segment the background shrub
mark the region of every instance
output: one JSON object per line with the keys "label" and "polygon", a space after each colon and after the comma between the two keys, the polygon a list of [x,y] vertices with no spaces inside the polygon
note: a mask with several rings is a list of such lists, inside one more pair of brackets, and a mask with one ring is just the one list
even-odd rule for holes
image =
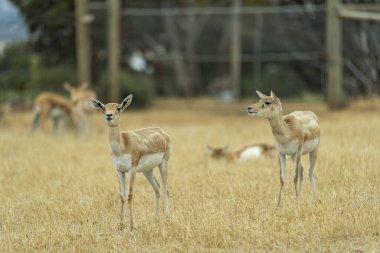
{"label": "background shrub", "polygon": [[259,90],[265,94],[269,94],[272,89],[278,96],[283,98],[299,96],[306,91],[306,86],[303,79],[301,79],[297,73],[291,68],[282,64],[267,64],[263,67],[263,71],[261,79],[261,83],[256,82],[252,83],[252,76],[243,76],[242,83],[242,87],[241,91],[243,97],[256,96],[255,90]]}
{"label": "background shrub", "polygon": [[6,102],[12,100],[17,100],[22,99],[25,92],[25,87],[28,82],[30,75],[30,59],[32,55],[31,51],[23,44],[14,44],[14,45],[6,47],[3,54],[0,58],[0,102]]}
{"label": "background shrub", "polygon": [[[121,90],[121,97],[123,98],[130,94],[133,94],[133,107],[146,107],[152,105],[155,97],[154,83],[152,77],[143,74],[127,72],[125,71],[120,74]],[[109,90],[109,84],[108,75],[104,74],[101,80],[101,84],[102,88],[98,93],[100,98],[106,100],[105,96]]]}
{"label": "background shrub", "polygon": [[19,44],[15,44],[7,47],[0,59],[0,103],[9,102],[17,102],[21,103],[26,102],[30,102],[36,95],[42,91],[52,91],[67,95],[69,95],[62,89],[62,84],[64,81],[68,81],[74,84],[77,82],[75,65],[70,62],[52,66],[48,66],[41,64],[41,60],[37,54],[33,54],[26,44],[21,43]]}

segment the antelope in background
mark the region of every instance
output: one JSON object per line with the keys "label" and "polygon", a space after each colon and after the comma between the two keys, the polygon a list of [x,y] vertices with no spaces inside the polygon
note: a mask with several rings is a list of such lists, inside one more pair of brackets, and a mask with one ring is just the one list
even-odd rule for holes
{"label": "antelope in background", "polygon": [[281,205],[282,192],[285,181],[286,171],[286,154],[291,157],[293,164],[293,181],[297,199],[298,201],[300,195],[303,176],[303,168],[300,162],[302,155],[309,154],[310,164],[309,176],[314,198],[317,200],[315,188],[314,175],[314,169],[317,157],[318,149],[320,141],[320,131],[318,118],[315,113],[308,111],[296,111],[284,116],[280,100],[271,90],[271,96],[267,96],[258,91],[256,91],[260,99],[258,102],[248,107],[247,111],[249,115],[268,119],[275,139],[280,166],[280,181],[281,185],[279,194],[278,207]]}
{"label": "antelope in background", "polygon": [[[105,120],[109,128],[109,142],[111,150],[111,157],[119,178],[121,198],[121,228],[125,228],[126,204],[127,199],[130,212],[130,227],[133,228],[132,199],[136,172],[142,172],[154,190],[156,198],[156,215],[159,216],[160,195],[159,184],[153,173],[153,169],[158,166],[160,171],[161,177],[163,182],[164,194],[164,204],[165,210],[168,210],[168,172],[167,167],[171,152],[170,138],[166,132],[160,128],[156,127],[143,128],[132,131],[128,131],[120,132],[119,122],[121,114],[130,104],[132,100],[132,95],[128,95],[121,104],[115,103],[109,103],[105,105],[96,99],[91,99],[94,107],[103,112],[105,116]],[[125,173],[128,173],[128,193],[126,192]]]}
{"label": "antelope in background", "polygon": [[76,127],[76,119],[74,114],[72,108],[70,101],[64,97],[58,94],[51,92],[42,92],[35,98],[33,103],[34,105],[34,117],[32,123],[32,131],[35,132],[38,127],[49,117],[51,117],[53,130],[54,132],[58,132],[59,125],[63,122],[66,117],[71,127]]}
{"label": "antelope in background", "polygon": [[240,161],[251,160],[259,160],[271,155],[273,150],[276,148],[272,145],[264,144],[252,144],[250,145],[240,146],[231,150],[228,145],[224,147],[220,148],[215,148],[208,145],[207,147],[210,152],[211,158],[219,159],[223,158],[229,161],[236,160]]}
{"label": "antelope in background", "polygon": [[69,91],[73,109],[78,119],[78,127],[81,132],[86,132],[90,129],[92,122],[92,115],[95,110],[91,103],[90,98],[95,98],[97,97],[95,92],[89,89],[89,86],[87,82],[83,82],[80,86],[76,87],[72,86],[69,82],[63,82],[63,86],[65,90]]}
{"label": "antelope in background", "polygon": [[5,120],[3,119],[7,117],[5,116],[10,113],[11,109],[9,104],[0,104],[0,121]]}

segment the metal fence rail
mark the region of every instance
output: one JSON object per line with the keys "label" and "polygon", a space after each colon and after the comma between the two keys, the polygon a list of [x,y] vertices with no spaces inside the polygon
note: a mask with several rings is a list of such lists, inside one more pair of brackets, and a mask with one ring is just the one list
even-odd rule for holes
{"label": "metal fence rail", "polygon": [[[229,89],[225,85],[215,84],[222,79],[228,84],[230,77],[230,71],[229,64],[231,60],[230,51],[232,46],[231,33],[231,22],[234,15],[239,15],[241,30],[241,91],[243,95],[251,95],[256,88],[277,86],[286,95],[291,95],[288,88],[297,86],[303,89],[317,89],[323,87],[325,43],[324,38],[324,25],[325,13],[324,6],[317,5],[310,8],[297,5],[290,6],[260,7],[246,7],[235,10],[229,7],[204,7],[144,9],[121,9],[122,21],[121,25],[122,61],[126,68],[129,58],[136,50],[150,56],[148,60],[155,68],[154,75],[162,84],[178,90],[178,81],[174,78],[177,70],[188,79],[188,84],[196,86],[191,89],[194,94],[209,92],[215,86],[219,89]],[[91,27],[92,34],[99,34],[93,37],[93,41],[97,41],[92,49],[100,52],[105,51],[104,30],[105,24],[97,23]],[[106,14],[106,4],[97,2],[93,2],[88,4],[90,11],[99,23]],[[288,78],[282,78],[283,72],[289,73]],[[178,70],[178,64],[183,64],[184,70]]]}

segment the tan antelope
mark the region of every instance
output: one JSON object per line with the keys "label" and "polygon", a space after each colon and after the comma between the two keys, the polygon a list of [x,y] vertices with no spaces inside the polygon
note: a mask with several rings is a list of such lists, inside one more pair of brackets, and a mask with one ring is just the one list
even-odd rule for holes
{"label": "tan antelope", "polygon": [[0,104],[0,121],[2,121],[6,116],[7,115],[8,115],[11,110],[10,105],[8,104]]}
{"label": "tan antelope", "polygon": [[276,148],[272,145],[264,144],[252,144],[250,145],[240,146],[231,150],[228,145],[224,147],[220,148],[215,148],[208,145],[207,147],[210,152],[211,157],[217,159],[223,158],[229,160],[227,161],[236,160],[242,161],[249,160],[256,160],[261,159],[271,154],[271,152]]}
{"label": "tan antelope", "polygon": [[[91,99],[93,106],[105,114],[105,119],[109,128],[109,142],[111,150],[111,157],[119,178],[121,197],[121,223],[122,229],[125,225],[126,207],[126,200],[128,200],[130,215],[130,222],[131,230],[133,227],[132,200],[136,172],[142,172],[154,190],[156,199],[156,215],[159,216],[160,195],[159,184],[153,173],[153,169],[158,166],[160,171],[161,177],[163,182],[164,194],[164,204],[165,210],[168,210],[168,172],[167,167],[171,152],[170,138],[165,131],[157,127],[143,128],[132,131],[126,131],[120,132],[119,122],[121,114],[130,104],[132,100],[132,95],[128,95],[121,104],[115,103],[109,103],[105,105],[96,99]],[[126,192],[125,173],[128,173],[128,195]]]}
{"label": "tan antelope", "polygon": [[72,108],[70,101],[64,97],[58,94],[51,92],[42,92],[35,98],[33,103],[34,105],[34,116],[32,124],[32,128],[33,132],[49,117],[51,117],[53,126],[53,131],[57,133],[60,122],[66,117],[68,118],[71,127],[76,127],[76,119],[74,114]]}
{"label": "tan antelope", "polygon": [[83,132],[87,131],[91,127],[92,115],[95,111],[89,99],[97,97],[95,92],[89,89],[89,86],[87,82],[83,82],[80,86],[76,87],[72,86],[69,82],[63,82],[63,86],[65,90],[69,91],[74,112],[77,115],[79,130]]}
{"label": "tan antelope", "polygon": [[302,155],[309,154],[310,164],[309,177],[314,197],[317,199],[316,195],[314,177],[314,169],[317,157],[318,149],[320,141],[320,133],[319,122],[316,114],[310,111],[296,111],[284,116],[280,100],[271,90],[271,96],[267,96],[258,91],[256,91],[261,100],[247,108],[249,115],[268,119],[274,136],[278,153],[280,168],[280,181],[281,185],[279,194],[278,207],[281,205],[282,193],[285,180],[286,170],[286,154],[291,157],[293,164],[293,181],[297,199],[298,201],[300,195],[303,176],[303,168],[300,162]]}

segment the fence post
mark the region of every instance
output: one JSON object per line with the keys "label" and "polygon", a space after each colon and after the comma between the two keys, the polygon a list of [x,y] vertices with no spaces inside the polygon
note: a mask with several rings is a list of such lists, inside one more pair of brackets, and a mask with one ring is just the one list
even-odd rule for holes
{"label": "fence post", "polygon": [[80,84],[84,82],[91,84],[90,49],[90,41],[89,36],[88,25],[85,18],[87,11],[87,0],[75,0],[75,7],[76,37],[76,49],[77,67],[77,71],[78,81]]}
{"label": "fence post", "polygon": [[241,10],[242,2],[241,0],[233,0],[232,14],[231,37],[230,60],[230,71],[232,86],[233,94],[235,99],[239,99],[240,95],[241,69],[241,25],[240,14]]}
{"label": "fence post", "polygon": [[253,42],[253,49],[254,53],[253,62],[253,85],[256,90],[261,90],[262,80],[262,67],[261,58],[263,30],[263,14],[259,13],[261,14],[256,14],[255,20],[255,24]]}
{"label": "fence post", "polygon": [[110,88],[109,99],[114,102],[118,102],[120,98],[120,37],[120,0],[108,0],[108,28],[109,32],[108,37],[108,76],[110,84]]}
{"label": "fence post", "polygon": [[342,92],[342,61],[341,22],[338,14],[339,0],[329,0],[326,4],[327,9],[326,22],[326,26],[327,59],[327,69],[328,73],[327,88],[327,100],[329,105],[332,109],[341,107],[343,105]]}

